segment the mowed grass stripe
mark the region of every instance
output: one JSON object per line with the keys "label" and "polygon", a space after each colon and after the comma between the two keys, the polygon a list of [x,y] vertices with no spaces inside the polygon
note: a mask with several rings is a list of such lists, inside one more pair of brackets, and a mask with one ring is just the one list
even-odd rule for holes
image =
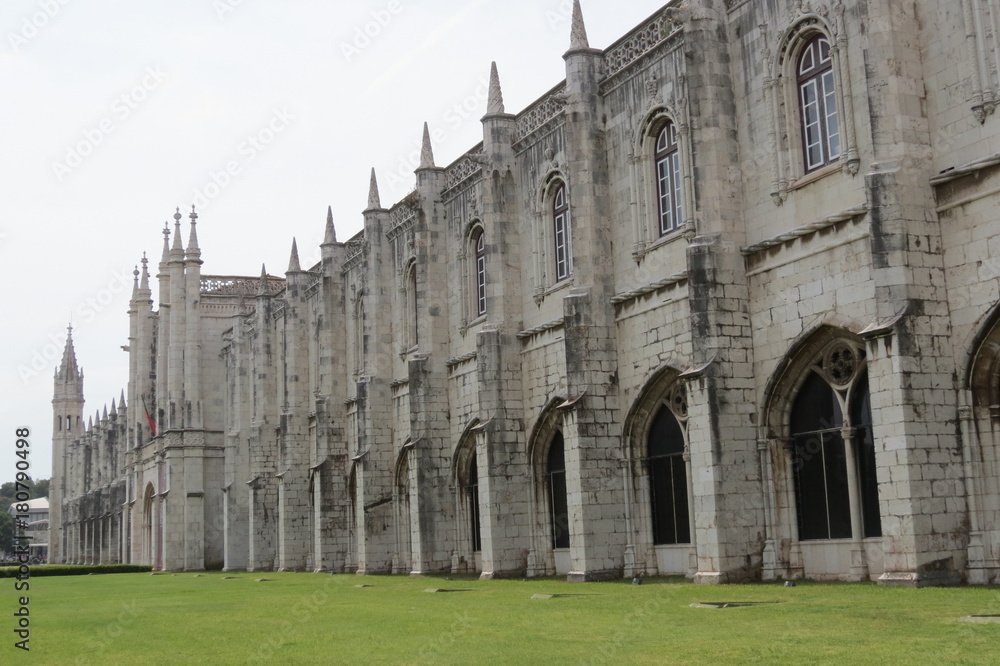
{"label": "mowed grass stripe", "polygon": [[[440,663],[866,663],[997,663],[1000,625],[960,623],[966,615],[1000,613],[1000,588],[885,589],[871,584],[800,584],[792,589],[773,584],[706,587],[679,580],[649,580],[638,586],[623,582],[569,584],[562,580],[494,581],[437,577],[367,577],[298,573],[216,573],[32,578],[31,583],[31,663],[45,664]],[[690,608],[693,602],[780,601],[758,606],[719,609]],[[428,588],[469,588],[464,592],[426,593]],[[575,595],[548,599],[530,599],[533,594]],[[8,643],[2,654],[18,652]]]}

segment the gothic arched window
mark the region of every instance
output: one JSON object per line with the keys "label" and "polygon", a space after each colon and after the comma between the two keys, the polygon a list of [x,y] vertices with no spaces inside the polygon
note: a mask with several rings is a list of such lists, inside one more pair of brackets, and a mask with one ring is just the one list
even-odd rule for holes
{"label": "gothic arched window", "polygon": [[552,216],[555,268],[556,281],[560,281],[569,277],[572,272],[572,259],[570,214],[565,184],[560,182],[555,188],[552,200]]}
{"label": "gothic arched window", "polygon": [[667,406],[662,405],[656,415],[650,428],[647,447],[650,479],[650,497],[654,545],[691,543],[691,536],[689,514],[686,463],[684,459],[684,438],[681,427],[677,419]]}
{"label": "gothic arched window", "polygon": [[554,434],[550,444],[547,459],[546,474],[552,541],[552,548],[569,548],[569,534],[566,471],[564,453],[564,441],[561,431]]}
{"label": "gothic arched window", "polygon": [[480,228],[473,233],[471,240],[471,248],[474,256],[473,279],[474,288],[473,297],[473,314],[478,317],[486,314],[487,301],[486,296],[486,257],[484,231]]}
{"label": "gothic arched window", "polygon": [[810,172],[834,161],[841,156],[841,147],[836,88],[829,41],[825,36],[819,34],[809,39],[799,55],[797,73],[803,150],[806,172]]}
{"label": "gothic arched window", "polygon": [[[860,352],[840,343],[830,348],[820,365],[813,366],[792,403],[790,426],[793,450],[793,468],[799,536],[803,540],[850,538],[854,536],[875,537],[881,535],[874,443],[871,424],[870,394],[864,367],[859,356]],[[852,526],[852,514],[856,510],[862,535],[855,535]],[[851,497],[851,485],[857,488],[856,498]]]}
{"label": "gothic arched window", "polygon": [[662,236],[678,228],[682,223],[680,156],[678,147],[676,127],[673,123],[668,121],[662,127],[656,136],[654,159],[655,165],[655,177],[657,185],[657,202],[659,235]]}

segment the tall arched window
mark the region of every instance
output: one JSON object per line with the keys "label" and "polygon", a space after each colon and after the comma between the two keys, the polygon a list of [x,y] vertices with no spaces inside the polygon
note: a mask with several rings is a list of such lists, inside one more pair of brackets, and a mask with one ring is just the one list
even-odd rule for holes
{"label": "tall arched window", "polygon": [[653,541],[654,545],[691,543],[689,513],[686,464],[683,457],[684,449],[684,437],[678,420],[667,406],[662,405],[655,417],[649,432],[647,449],[649,462],[651,511],[653,531]]}
{"label": "tall arched window", "polygon": [[479,503],[479,480],[477,462],[475,452],[473,452],[470,463],[467,487],[466,498],[468,502],[468,513],[470,518],[470,522],[472,549],[475,553],[481,551],[481,523]]}
{"label": "tall arched window", "polygon": [[836,160],[841,155],[841,145],[834,73],[829,41],[824,35],[816,35],[807,42],[798,59],[797,75],[804,156],[806,172],[812,171]]}
{"label": "tall arched window", "polygon": [[406,274],[405,291],[405,298],[407,345],[410,348],[417,346],[418,342],[418,318],[417,295],[417,284],[416,265],[414,261],[409,267]]}
{"label": "tall arched window", "polygon": [[678,228],[682,223],[681,188],[680,159],[675,125],[668,121],[657,134],[655,148],[655,175],[657,186],[657,197],[659,228],[659,234],[662,236]]}
{"label": "tall arched window", "polygon": [[556,281],[560,281],[569,277],[572,272],[572,259],[570,213],[566,192],[565,183],[559,183],[555,188],[552,201],[553,238],[554,244],[555,271]]}
{"label": "tall arched window", "polygon": [[[793,450],[793,467],[799,535],[800,540],[831,539],[881,536],[881,524],[878,501],[874,440],[872,436],[869,388],[860,350],[839,343],[831,346],[820,363],[813,367],[792,403],[790,426]],[[852,527],[852,514],[856,510],[862,534],[856,536]],[[857,489],[856,499],[851,497],[852,483]]]}
{"label": "tall arched window", "polygon": [[472,236],[471,243],[475,259],[474,264],[474,295],[473,312],[477,317],[486,314],[487,301],[486,300],[486,260],[485,241],[484,234],[482,229],[477,229]]}
{"label": "tall arched window", "polygon": [[568,511],[565,461],[564,454],[564,441],[561,432],[557,431],[554,435],[550,444],[547,459],[546,475],[552,540],[552,547],[556,549],[569,547],[570,543],[569,536]]}

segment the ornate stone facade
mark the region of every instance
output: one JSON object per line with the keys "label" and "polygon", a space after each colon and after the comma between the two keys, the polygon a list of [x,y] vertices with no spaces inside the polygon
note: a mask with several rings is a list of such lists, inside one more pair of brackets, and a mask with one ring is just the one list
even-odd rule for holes
{"label": "ornate stone facade", "polygon": [[203,277],[193,211],[187,247],[181,244],[180,213],[159,265],[159,305],[154,309],[145,259],[131,300],[129,395],[83,429],[82,379],[70,344],[56,379],[52,561],[133,561],[168,569],[314,570],[367,573],[480,572],[483,577],[565,574],[570,580],[681,573],[704,583],[786,578],[869,579],[900,585],[997,582],[1000,565],[1000,291],[1000,225],[994,213],[1000,177],[1000,134],[995,116],[998,0],[773,0],[689,0],[669,5],[603,52],[590,47],[577,3],[564,81],[518,115],[505,113],[495,68],[482,142],[446,168],[435,167],[427,130],[414,192],[385,209],[373,177],[361,234],[339,243],[330,217],[320,263],[303,271],[294,245],[285,278]]}

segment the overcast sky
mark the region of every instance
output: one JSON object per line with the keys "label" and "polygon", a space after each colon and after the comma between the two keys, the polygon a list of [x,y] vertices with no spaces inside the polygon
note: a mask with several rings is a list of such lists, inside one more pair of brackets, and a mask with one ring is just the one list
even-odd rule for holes
{"label": "overcast sky", "polygon": [[[148,2],[60,0],[4,0],[0,15],[0,138],[0,261],[6,286],[1,330],[0,482],[15,478],[15,428],[30,427],[32,476],[50,477],[53,374],[61,356],[66,327],[72,319],[77,356],[85,374],[85,419],[119,396],[127,381],[128,304],[134,264],[148,251],[154,269],[160,255],[163,224],[179,206],[185,214],[197,203],[204,275],[258,275],[263,262],[271,274],[284,274],[293,235],[297,239],[304,268],[318,261],[327,206],[332,205],[339,241],[361,230],[370,167],[376,167],[384,206],[397,201],[412,188],[423,121],[435,132],[434,156],[443,167],[481,140],[490,61],[497,61],[507,112],[517,113],[565,77],[563,55],[569,44],[571,0],[387,0],[348,2],[309,0],[187,0]],[[666,0],[582,0],[591,47],[604,48],[665,4]]]}

